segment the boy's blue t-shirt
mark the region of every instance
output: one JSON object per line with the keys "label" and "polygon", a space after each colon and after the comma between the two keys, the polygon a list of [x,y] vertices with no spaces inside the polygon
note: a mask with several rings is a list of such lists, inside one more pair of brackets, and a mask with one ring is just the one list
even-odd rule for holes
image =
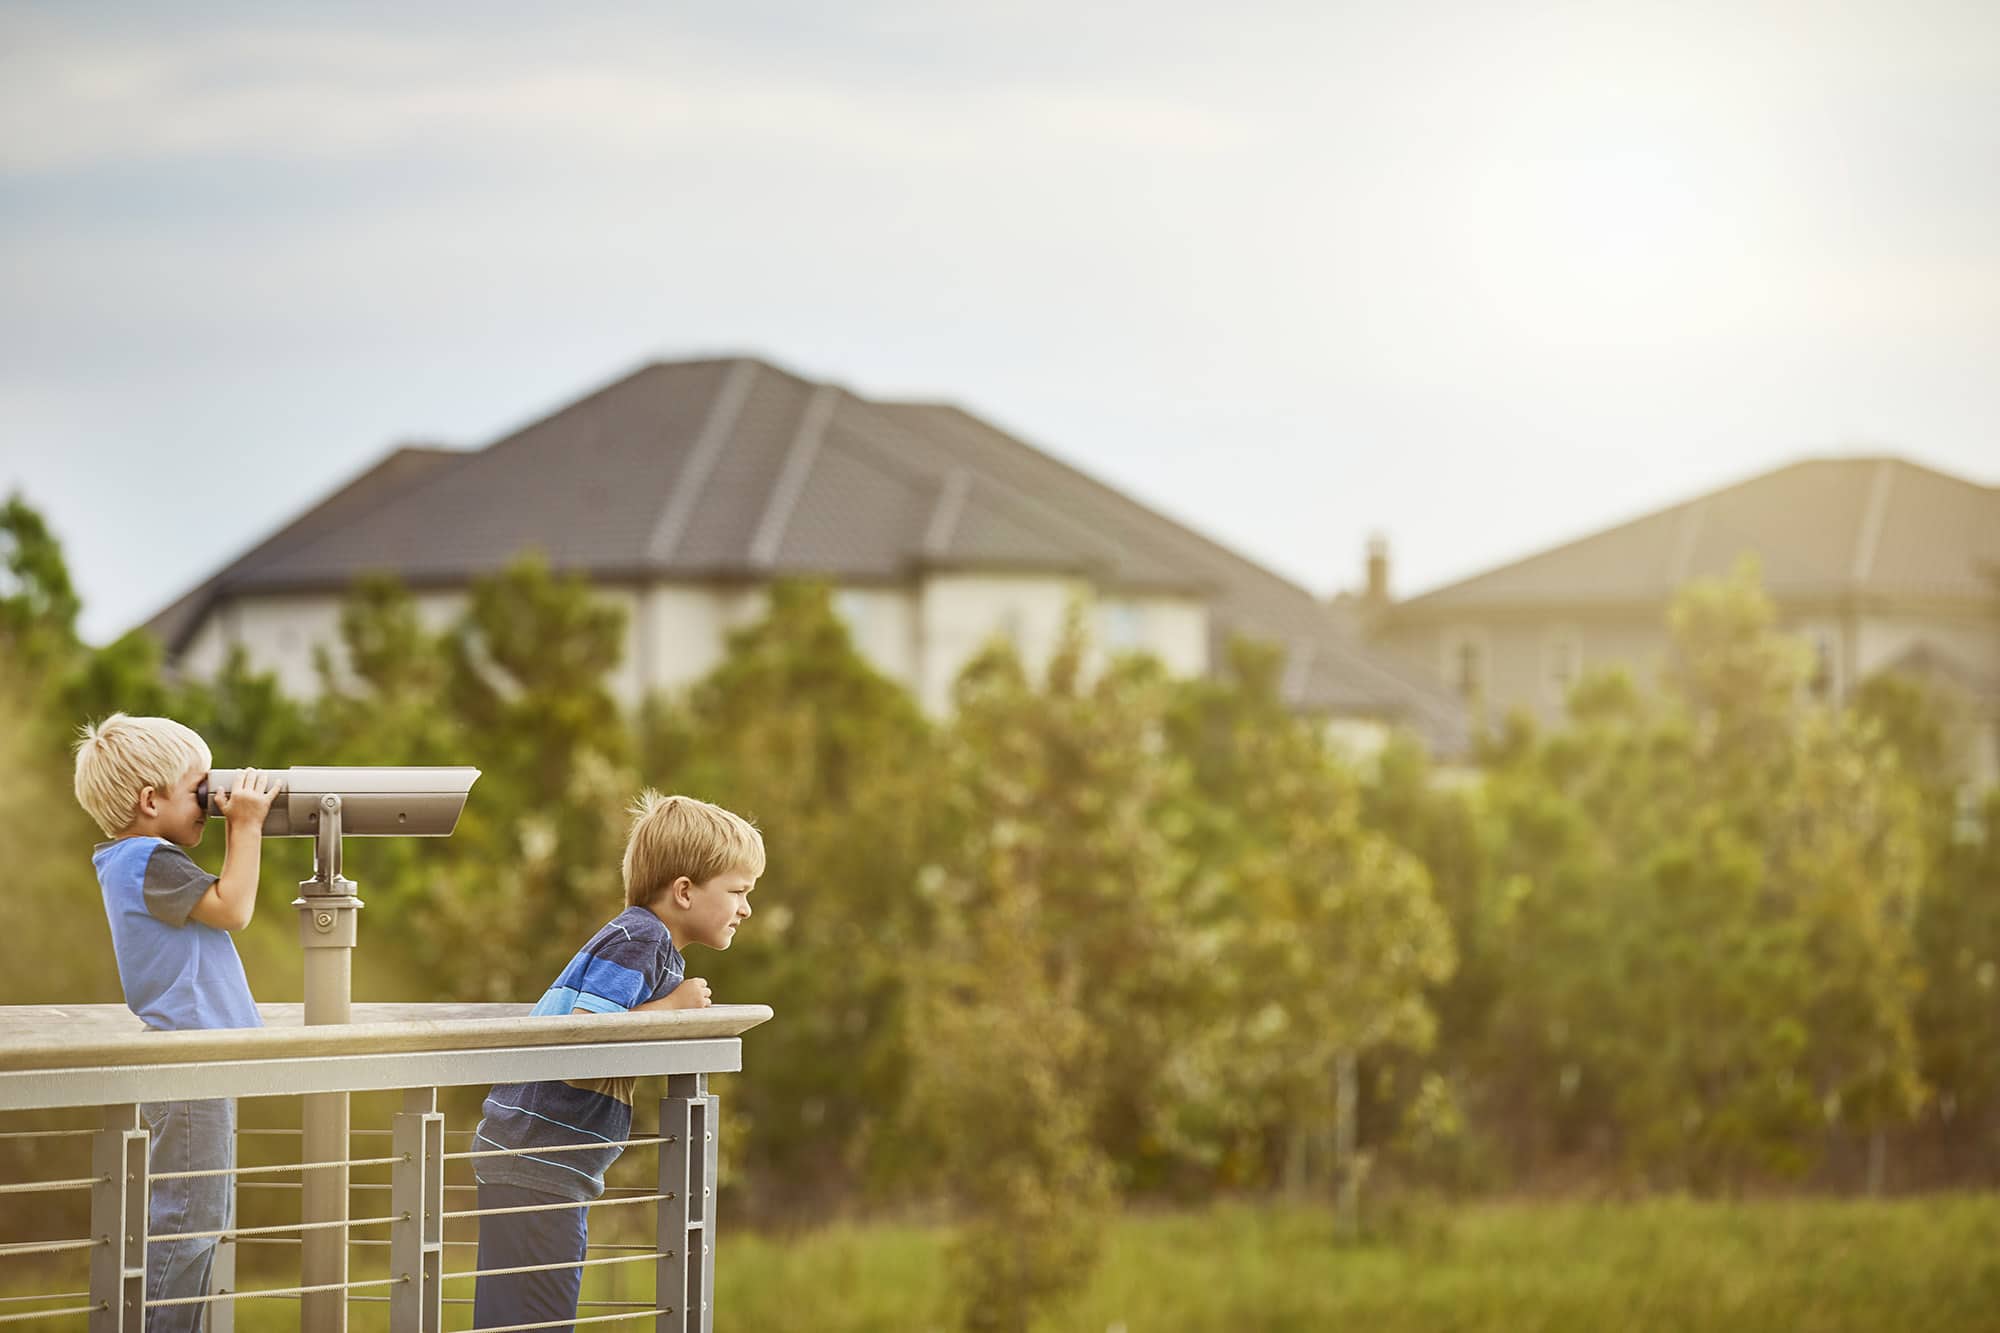
{"label": "boy's blue t-shirt", "polygon": [[111,933],[119,975],[128,1007],[152,1029],[173,1030],[259,1027],[263,1026],[230,933],[192,920],[189,914],[217,878],[198,867],[183,849],[157,836],[126,837],[97,845],[93,857]]}
{"label": "boy's blue t-shirt", "polygon": [[[617,1145],[631,1134],[633,1078],[504,1084],[494,1087],[482,1106],[483,1117],[476,1131],[476,1149],[527,1148],[600,1142],[605,1146],[540,1156],[522,1155],[475,1159],[475,1174],[482,1183],[511,1185],[578,1201],[597,1198],[604,1190],[604,1172],[623,1150]],[[566,966],[532,1011],[536,1016],[625,1011],[672,991],[684,979],[684,961],[663,921],[648,908],[630,906],[599,930]]]}

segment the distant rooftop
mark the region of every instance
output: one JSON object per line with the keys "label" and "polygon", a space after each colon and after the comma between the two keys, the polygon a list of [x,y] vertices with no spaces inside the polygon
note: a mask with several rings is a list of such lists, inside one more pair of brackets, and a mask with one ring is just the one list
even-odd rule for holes
{"label": "distant rooftop", "polygon": [[876,402],[746,356],[649,364],[476,451],[401,447],[146,622],[176,655],[215,604],[241,594],[340,591],[365,572],[390,570],[412,586],[456,586],[497,571],[524,549],[541,549],[556,567],[606,582],[820,577],[848,583],[901,583],[923,570],[1075,572],[1112,591],[1189,593],[1209,601],[1216,651],[1232,633],[1279,643],[1289,655],[1284,688],[1294,707],[1405,722],[1442,750],[1462,749],[1467,731],[1459,703],[1415,669],[1360,640],[1349,625],[1304,589],[959,408],[945,404]]}
{"label": "distant rooftop", "polygon": [[1726,574],[1744,551],[1759,556],[1764,584],[1776,598],[1795,601],[1894,599],[1978,601],[2000,598],[2000,490],[1890,456],[1805,459],[1396,604],[1394,617],[1417,619],[1476,609],[1663,603],[1689,579]]}

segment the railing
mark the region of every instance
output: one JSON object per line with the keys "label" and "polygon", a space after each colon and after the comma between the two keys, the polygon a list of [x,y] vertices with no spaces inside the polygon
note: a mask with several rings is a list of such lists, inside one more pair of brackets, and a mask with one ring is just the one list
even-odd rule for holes
{"label": "railing", "polygon": [[[344,1331],[350,1314],[366,1326],[421,1333],[469,1326],[472,1278],[581,1267],[585,1277],[641,1273],[645,1290],[584,1296],[575,1325],[711,1331],[719,1108],[707,1075],[741,1069],[741,1033],[771,1017],[765,1006],[716,1006],[703,1010],[533,1019],[518,1005],[359,1005],[350,1026],[301,1027],[298,1006],[265,1006],[265,1029],[148,1033],[120,1006],[0,1009],[0,1148],[29,1165],[22,1178],[0,1181],[0,1211],[11,1237],[0,1245],[0,1333],[22,1326],[142,1333],[148,1312],[176,1305],[205,1307],[209,1333],[235,1333],[237,1305],[248,1300],[297,1302],[285,1326]],[[588,1203],[593,1233],[585,1260],[479,1270],[460,1261],[476,1251],[478,1219],[506,1210],[478,1208],[472,1163],[513,1152],[473,1141],[470,1127],[448,1129],[437,1089],[533,1080],[664,1077],[663,1095],[635,1102],[636,1127],[605,1195]],[[242,1098],[264,1111],[289,1110],[326,1094],[391,1095],[385,1123],[353,1128],[342,1156],[308,1154],[303,1129],[278,1125],[240,1128],[233,1168],[151,1173],[142,1103],[185,1099]],[[148,1234],[148,1200],[155,1183],[218,1177],[231,1180],[230,1225],[221,1229]],[[207,1294],[147,1300],[146,1246],[205,1240],[217,1242]],[[238,1287],[241,1252],[257,1254],[258,1285]],[[271,1277],[296,1250],[298,1280]],[[38,1115],[88,1123],[22,1127]],[[254,1202],[257,1221],[239,1220],[243,1203]]]}

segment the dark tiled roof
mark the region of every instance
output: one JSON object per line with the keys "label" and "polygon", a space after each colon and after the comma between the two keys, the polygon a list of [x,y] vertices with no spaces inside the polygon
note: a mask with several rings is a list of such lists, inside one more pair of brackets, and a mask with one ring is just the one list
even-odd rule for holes
{"label": "dark tiled roof", "polygon": [[1894,458],[1835,458],[1804,460],[1397,604],[1392,617],[1417,620],[1464,610],[1661,603],[1689,579],[1726,574],[1745,552],[1758,555],[1765,585],[1779,599],[1898,598],[1992,599],[2000,563],[2000,491]]}
{"label": "dark tiled roof", "polygon": [[1294,706],[1344,713],[1374,714],[1404,720],[1450,749],[1463,743],[1465,722],[1459,703],[1412,668],[1361,641],[1331,609],[1292,583],[960,409],[944,405],[904,404],[878,408],[952,451],[970,471],[994,476],[1026,492],[1058,497],[1067,512],[1126,555],[1127,567],[1173,572],[1181,584],[1211,593],[1213,660],[1222,661],[1221,648],[1230,635],[1240,635],[1279,643],[1288,650],[1285,692]]}
{"label": "dark tiled roof", "polygon": [[143,626],[175,653],[184,647],[224,590],[240,586],[237,579],[267,562],[280,560],[297,547],[359,519],[373,506],[405,493],[471,455],[463,451],[429,446],[405,446],[396,448],[354,478],[149,619]]}
{"label": "dark tiled roof", "polygon": [[238,592],[338,590],[366,571],[391,570],[412,584],[453,585],[494,571],[525,549],[540,549],[559,568],[609,580],[661,577],[761,578],[799,573],[850,581],[900,581],[920,567],[1078,571],[1117,591],[1184,591],[1209,598],[1217,636],[1240,633],[1283,643],[1293,655],[1286,689],[1296,706],[1407,721],[1445,750],[1464,744],[1464,716],[1455,701],[1415,671],[1367,646],[1309,593],[961,410],[941,405],[876,403],[749,358],[651,364],[476,452],[400,451],[148,623],[177,652],[216,597]]}

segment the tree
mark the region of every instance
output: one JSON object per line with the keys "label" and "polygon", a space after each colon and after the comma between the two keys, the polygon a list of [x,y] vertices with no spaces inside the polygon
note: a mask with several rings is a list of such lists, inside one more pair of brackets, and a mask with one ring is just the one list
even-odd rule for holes
{"label": "tree", "polygon": [[1174,931],[1171,914],[1181,882],[1179,858],[1159,827],[1177,773],[1159,752],[1160,689],[1148,673],[1113,669],[1091,686],[1084,680],[1085,643],[1073,615],[1041,689],[1032,688],[1011,648],[997,643],[968,666],[958,682],[943,796],[954,838],[932,883],[940,924],[932,949],[916,962],[916,1052],[910,1115],[933,1147],[946,1184],[970,1216],[954,1251],[967,1330],[1017,1333],[1083,1281],[1094,1264],[1100,1214],[1110,1199],[1109,1136],[1128,1153],[1140,1148],[1162,1108],[1166,1057],[1180,1030],[1175,981],[1192,975],[1185,934]]}
{"label": "tree", "polygon": [[682,699],[654,698],[642,727],[641,767],[648,783],[715,801],[756,819],[767,842],[768,864],[753,901],[758,913],[728,954],[706,965],[721,996],[769,1002],[785,1019],[760,1033],[760,1074],[733,1094],[732,1121],[754,1146],[750,1206],[781,1197],[787,1210],[837,1199],[865,1175],[886,1182],[897,1173],[900,1138],[890,1131],[903,1101],[909,1058],[904,982],[911,964],[928,946],[929,915],[915,887],[936,840],[937,739],[908,692],[876,672],[854,647],[825,584],[782,581],[771,588],[765,615],[731,635],[726,658]]}
{"label": "tree", "polygon": [[1891,675],[1878,675],[1864,682],[1855,697],[1854,713],[1876,740],[1881,762],[1903,771],[1918,793],[1925,832],[1926,868],[1913,926],[1915,959],[1924,984],[1913,1014],[1923,1078],[1930,1093],[1926,1122],[1944,1155],[1943,1172],[1956,1181],[1978,1172],[1991,1179],[2000,1161],[1993,1151],[1995,1123],[2000,1123],[2000,792],[1977,789],[1954,742],[1972,732],[1973,716],[1968,700],[1954,691]]}
{"label": "tree", "polygon": [[530,554],[474,584],[466,611],[440,639],[425,634],[406,595],[381,580],[362,584],[342,615],[347,664],[356,681],[331,697],[324,715],[335,728],[333,751],[374,762],[416,762],[425,757],[478,766],[483,772],[452,839],[444,848],[403,850],[371,875],[403,914],[397,935],[431,992],[478,999],[519,999],[553,977],[577,946],[622,906],[620,867],[630,803],[639,785],[630,767],[631,733],[603,681],[622,653],[624,614],[576,576],[557,576],[542,557]]}
{"label": "tree", "polygon": [[1913,792],[1898,772],[1873,762],[1870,736],[1854,719],[1807,702],[1803,649],[1774,631],[1772,609],[1749,566],[1727,579],[1691,585],[1671,610],[1675,660],[1666,694],[1648,700],[1617,678],[1589,681],[1573,699],[1570,727],[1545,737],[1518,737],[1490,782],[1505,983],[1497,1000],[1492,1040],[1522,1075],[1513,1093],[1557,1125],[1609,1125],[1621,1158],[1638,1170],[1702,1186],[1733,1186],[1754,1172],[1800,1173],[1813,1161],[1827,1124],[1870,1129],[1909,1114],[1919,1090],[1910,1018],[1915,989],[1908,928],[1922,874],[1922,829]]}
{"label": "tree", "polygon": [[60,545],[41,515],[17,492],[0,507],[0,552],[4,552],[4,579],[0,585],[0,648],[8,657],[17,676],[32,680],[66,667],[79,645],[75,626],[82,604],[73,586]]}
{"label": "tree", "polygon": [[[1415,857],[1363,822],[1360,788],[1311,718],[1292,715],[1278,694],[1280,655],[1271,647],[1238,641],[1225,677],[1181,685],[1168,735],[1192,772],[1185,815],[1196,857],[1192,882],[1203,886],[1193,904],[1211,949],[1209,1001],[1223,1017],[1215,1032],[1231,1053],[1227,1091],[1232,1104],[1255,1108],[1254,1117],[1235,1128],[1286,1141],[1295,1180],[1303,1174],[1306,1136],[1311,1127],[1333,1128],[1342,1095],[1336,1078],[1350,1078],[1355,1057],[1389,1047],[1426,1048],[1434,1030],[1427,992],[1451,976],[1455,953],[1448,923],[1432,897],[1430,876]],[[1346,1183],[1355,1183],[1358,1166],[1349,1162]]]}

